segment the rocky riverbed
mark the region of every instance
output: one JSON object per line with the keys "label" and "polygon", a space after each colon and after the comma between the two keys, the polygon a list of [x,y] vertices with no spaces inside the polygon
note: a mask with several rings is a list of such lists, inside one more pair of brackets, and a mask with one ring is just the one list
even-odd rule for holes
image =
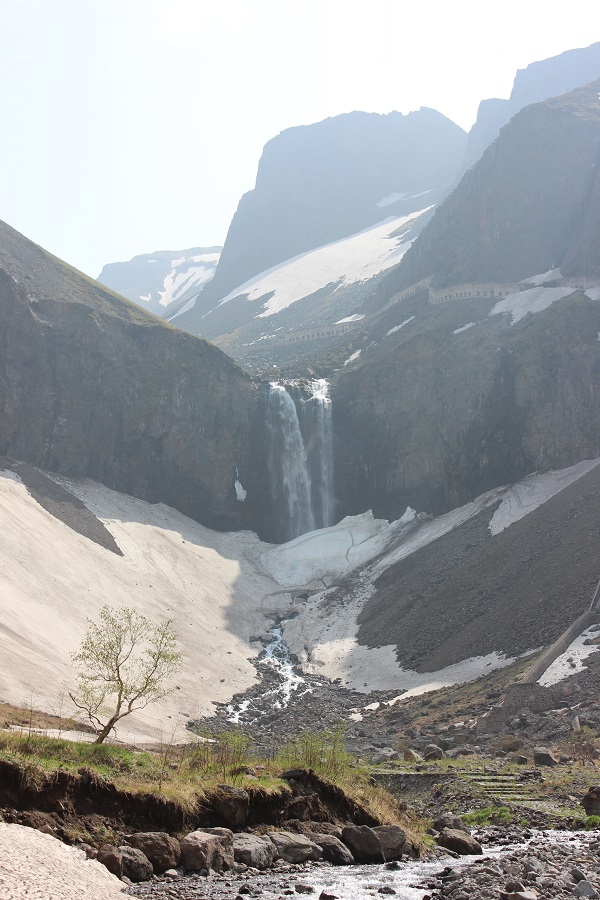
{"label": "rocky riverbed", "polygon": [[130,896],[152,900],[240,900],[246,896],[275,900],[300,894],[312,895],[323,900],[357,900],[368,897],[394,895],[404,900],[534,900],[565,900],[579,897],[600,898],[600,836],[594,832],[539,832],[512,827],[482,829],[475,834],[484,846],[484,856],[412,861],[379,865],[336,867],[321,863],[283,864],[265,875],[250,870],[208,875],[191,875],[159,879],[127,888]]}

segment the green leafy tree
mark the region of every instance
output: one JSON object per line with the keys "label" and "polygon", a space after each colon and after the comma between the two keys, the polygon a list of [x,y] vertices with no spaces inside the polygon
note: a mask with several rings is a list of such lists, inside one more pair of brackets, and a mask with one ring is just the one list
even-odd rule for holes
{"label": "green leafy tree", "polygon": [[98,734],[95,743],[101,744],[122,718],[164,698],[174,689],[164,683],[181,669],[181,655],[176,648],[176,639],[171,620],[155,625],[144,616],[129,608],[114,610],[105,605],[99,612],[99,623],[89,621],[89,626],[80,648],[71,658],[78,670],[77,689],[69,695],[76,707],[83,712]]}

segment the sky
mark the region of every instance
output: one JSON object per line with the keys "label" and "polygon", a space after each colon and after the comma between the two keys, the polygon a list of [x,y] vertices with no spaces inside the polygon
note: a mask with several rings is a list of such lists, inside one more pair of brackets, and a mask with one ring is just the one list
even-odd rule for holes
{"label": "sky", "polygon": [[0,0],[0,25],[3,39],[0,57],[0,218],[72,265],[96,278],[105,263],[129,259],[136,254],[222,244],[241,195],[253,187],[263,144],[283,130],[354,110],[407,113],[423,106],[435,108],[467,130],[473,125],[481,99],[509,96],[516,71],[534,61],[600,40],[600,5],[594,0],[506,0],[492,5],[473,0],[288,0]]}

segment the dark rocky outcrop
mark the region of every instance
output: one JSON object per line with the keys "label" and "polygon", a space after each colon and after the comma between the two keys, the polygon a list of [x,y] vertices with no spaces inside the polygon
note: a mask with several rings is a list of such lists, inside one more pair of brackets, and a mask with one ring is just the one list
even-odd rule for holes
{"label": "dark rocky outcrop", "polygon": [[[219,528],[259,527],[269,517],[261,499],[268,496],[261,450],[262,409],[257,386],[217,348],[166,325],[57,260],[4,224],[0,226],[0,453],[63,474],[91,477],[115,489],[152,502],[163,501],[209,526]],[[234,483],[238,474],[249,495],[244,503],[237,501]]]}
{"label": "dark rocky outcrop", "polygon": [[439,286],[483,281],[514,282],[548,270],[554,265],[561,267],[562,275],[600,276],[600,263],[597,250],[600,239],[598,206],[600,170],[600,80],[567,94],[526,107],[514,117],[480,159],[464,176],[457,187],[440,207],[387,282],[390,295],[430,275]]}

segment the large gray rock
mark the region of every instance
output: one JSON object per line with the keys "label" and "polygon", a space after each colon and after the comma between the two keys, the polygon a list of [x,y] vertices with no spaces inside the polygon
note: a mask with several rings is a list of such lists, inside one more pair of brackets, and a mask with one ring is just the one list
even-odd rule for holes
{"label": "large gray rock", "polygon": [[275,846],[278,858],[291,863],[299,863],[307,861],[309,859],[317,860],[323,858],[323,852],[320,847],[304,835],[281,831],[282,832],[268,832],[267,836]]}
{"label": "large gray rock", "polygon": [[444,828],[435,840],[441,846],[461,855],[465,855],[482,854],[482,848],[478,841],[470,835],[458,829]]}
{"label": "large gray rock", "polygon": [[198,871],[211,869],[218,872],[226,871],[232,868],[234,864],[233,833],[227,829],[205,829],[191,832],[181,840],[181,863],[186,871]]}
{"label": "large gray rock", "polygon": [[146,855],[140,850],[134,847],[123,845],[118,848],[122,862],[122,874],[131,881],[135,883],[151,880],[153,873],[153,867]]}
{"label": "large gray rock", "polygon": [[233,839],[234,859],[236,863],[242,863],[248,866],[261,870],[267,869],[272,865],[277,853],[275,845],[272,841],[267,838],[252,834],[243,833],[233,835]]}
{"label": "large gray rock", "polygon": [[382,826],[377,826],[372,829],[377,836],[382,847],[385,860],[388,861],[400,860],[402,857],[403,848],[406,841],[406,833],[401,827],[393,825],[386,825]]}
{"label": "large gray rock", "polygon": [[357,863],[379,863],[385,861],[384,851],[376,832],[368,826],[357,826],[351,825],[344,828],[342,834],[343,843],[349,848]]}
{"label": "large gray rock", "polygon": [[122,878],[123,872],[122,858],[118,849],[112,845],[104,844],[99,849],[96,859],[101,863],[114,875],[118,878]]}
{"label": "large gray rock", "polygon": [[133,847],[143,852],[151,863],[155,874],[161,874],[169,869],[174,868],[178,865],[181,854],[179,841],[164,832],[141,832],[128,836],[127,841]]}
{"label": "large gray rock", "polygon": [[316,833],[312,832],[309,838],[320,846],[322,850],[324,860],[335,865],[352,865],[355,861],[353,855],[345,844],[333,834]]}
{"label": "large gray rock", "polygon": [[218,785],[217,791],[212,798],[212,804],[215,811],[223,820],[226,824],[232,828],[240,828],[245,824],[248,816],[249,806],[249,794],[243,789],[228,785]]}
{"label": "large gray rock", "polygon": [[433,744],[428,744],[424,749],[424,758],[428,761],[442,759],[444,755],[444,751],[439,745]]}
{"label": "large gray rock", "polygon": [[534,748],[534,765],[539,766],[556,766],[559,761],[549,749],[545,747],[539,746]]}

